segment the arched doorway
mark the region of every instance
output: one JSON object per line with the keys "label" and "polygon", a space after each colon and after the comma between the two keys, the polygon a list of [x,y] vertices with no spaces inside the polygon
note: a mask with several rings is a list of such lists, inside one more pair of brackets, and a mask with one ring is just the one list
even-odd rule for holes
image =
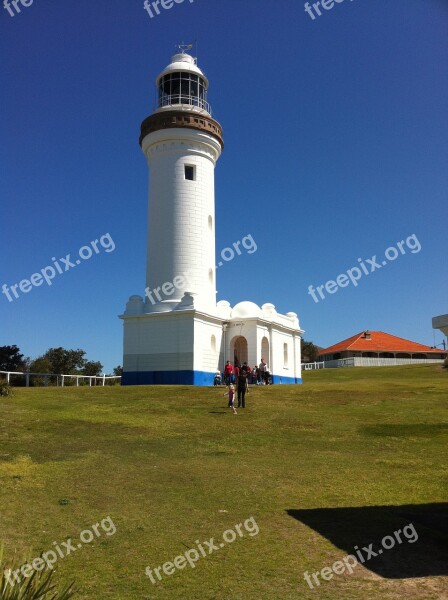
{"label": "arched doorway", "polygon": [[248,362],[248,347],[246,338],[243,336],[238,336],[233,338],[231,342],[231,355],[234,364],[243,364],[244,362]]}

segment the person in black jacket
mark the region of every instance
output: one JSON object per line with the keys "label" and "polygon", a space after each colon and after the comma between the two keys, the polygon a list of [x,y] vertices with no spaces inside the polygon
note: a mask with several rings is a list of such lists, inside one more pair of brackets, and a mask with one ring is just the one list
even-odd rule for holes
{"label": "person in black jacket", "polygon": [[237,385],[238,407],[245,408],[245,396],[247,389],[248,391],[247,372],[241,368],[237,380]]}

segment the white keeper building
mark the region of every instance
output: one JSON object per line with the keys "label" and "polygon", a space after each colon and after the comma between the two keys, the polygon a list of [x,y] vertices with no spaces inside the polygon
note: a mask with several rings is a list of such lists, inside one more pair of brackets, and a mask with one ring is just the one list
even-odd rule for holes
{"label": "white keeper building", "polygon": [[232,308],[226,300],[216,300],[214,168],[224,147],[221,125],[211,117],[211,109],[207,101],[208,80],[192,56],[184,52],[172,56],[172,61],[157,78],[158,107],[141,125],[140,144],[150,170],[149,187],[147,264],[145,296],[131,295],[123,315],[124,328],[123,385],[164,384],[212,385],[216,371],[222,371],[227,360],[257,366],[264,357],[275,383],[301,383],[301,362],[300,341],[302,332],[296,313],[278,314],[273,304],[267,303],[260,307],[249,301],[240,302]]}

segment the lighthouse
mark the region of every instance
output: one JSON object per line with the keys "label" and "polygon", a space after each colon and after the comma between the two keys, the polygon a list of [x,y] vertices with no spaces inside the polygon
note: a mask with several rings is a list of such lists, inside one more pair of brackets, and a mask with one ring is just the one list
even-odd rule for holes
{"label": "lighthouse", "polygon": [[[142,122],[139,142],[149,170],[148,226],[145,294],[131,296],[122,315],[124,325],[123,384],[178,384],[211,385],[215,372],[223,370],[226,361],[256,364],[263,358],[276,379],[285,383],[300,383],[300,329],[296,312],[280,316],[271,303],[261,306],[244,300],[231,309],[230,303],[216,298],[215,221],[215,198],[214,171],[224,146],[221,124],[213,118],[208,96],[209,81],[193,57],[180,46],[180,51],[172,57],[171,63],[156,77],[157,105],[153,113]],[[272,370],[275,362],[283,362],[280,377]]]}
{"label": "lighthouse", "polygon": [[174,55],[171,64],[157,77],[158,109],[142,123],[140,143],[150,171],[147,270],[146,282],[150,292],[160,286],[184,279],[183,285],[164,286],[169,293],[151,307],[154,311],[171,310],[187,292],[195,298],[195,307],[210,311],[216,306],[215,264],[215,214],[214,169],[223,147],[222,128],[212,117],[210,105],[207,100],[208,80],[188,53]]}

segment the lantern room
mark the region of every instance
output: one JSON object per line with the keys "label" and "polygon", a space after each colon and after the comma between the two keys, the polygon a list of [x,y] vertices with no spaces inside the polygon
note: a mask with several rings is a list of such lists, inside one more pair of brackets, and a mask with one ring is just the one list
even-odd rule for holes
{"label": "lantern room", "polygon": [[171,64],[157,77],[158,101],[158,110],[162,110],[168,108],[183,106],[187,106],[200,111],[205,111],[211,115],[211,109],[207,101],[208,80],[202,72],[197,66],[194,58],[186,53],[180,53],[173,56]]}

